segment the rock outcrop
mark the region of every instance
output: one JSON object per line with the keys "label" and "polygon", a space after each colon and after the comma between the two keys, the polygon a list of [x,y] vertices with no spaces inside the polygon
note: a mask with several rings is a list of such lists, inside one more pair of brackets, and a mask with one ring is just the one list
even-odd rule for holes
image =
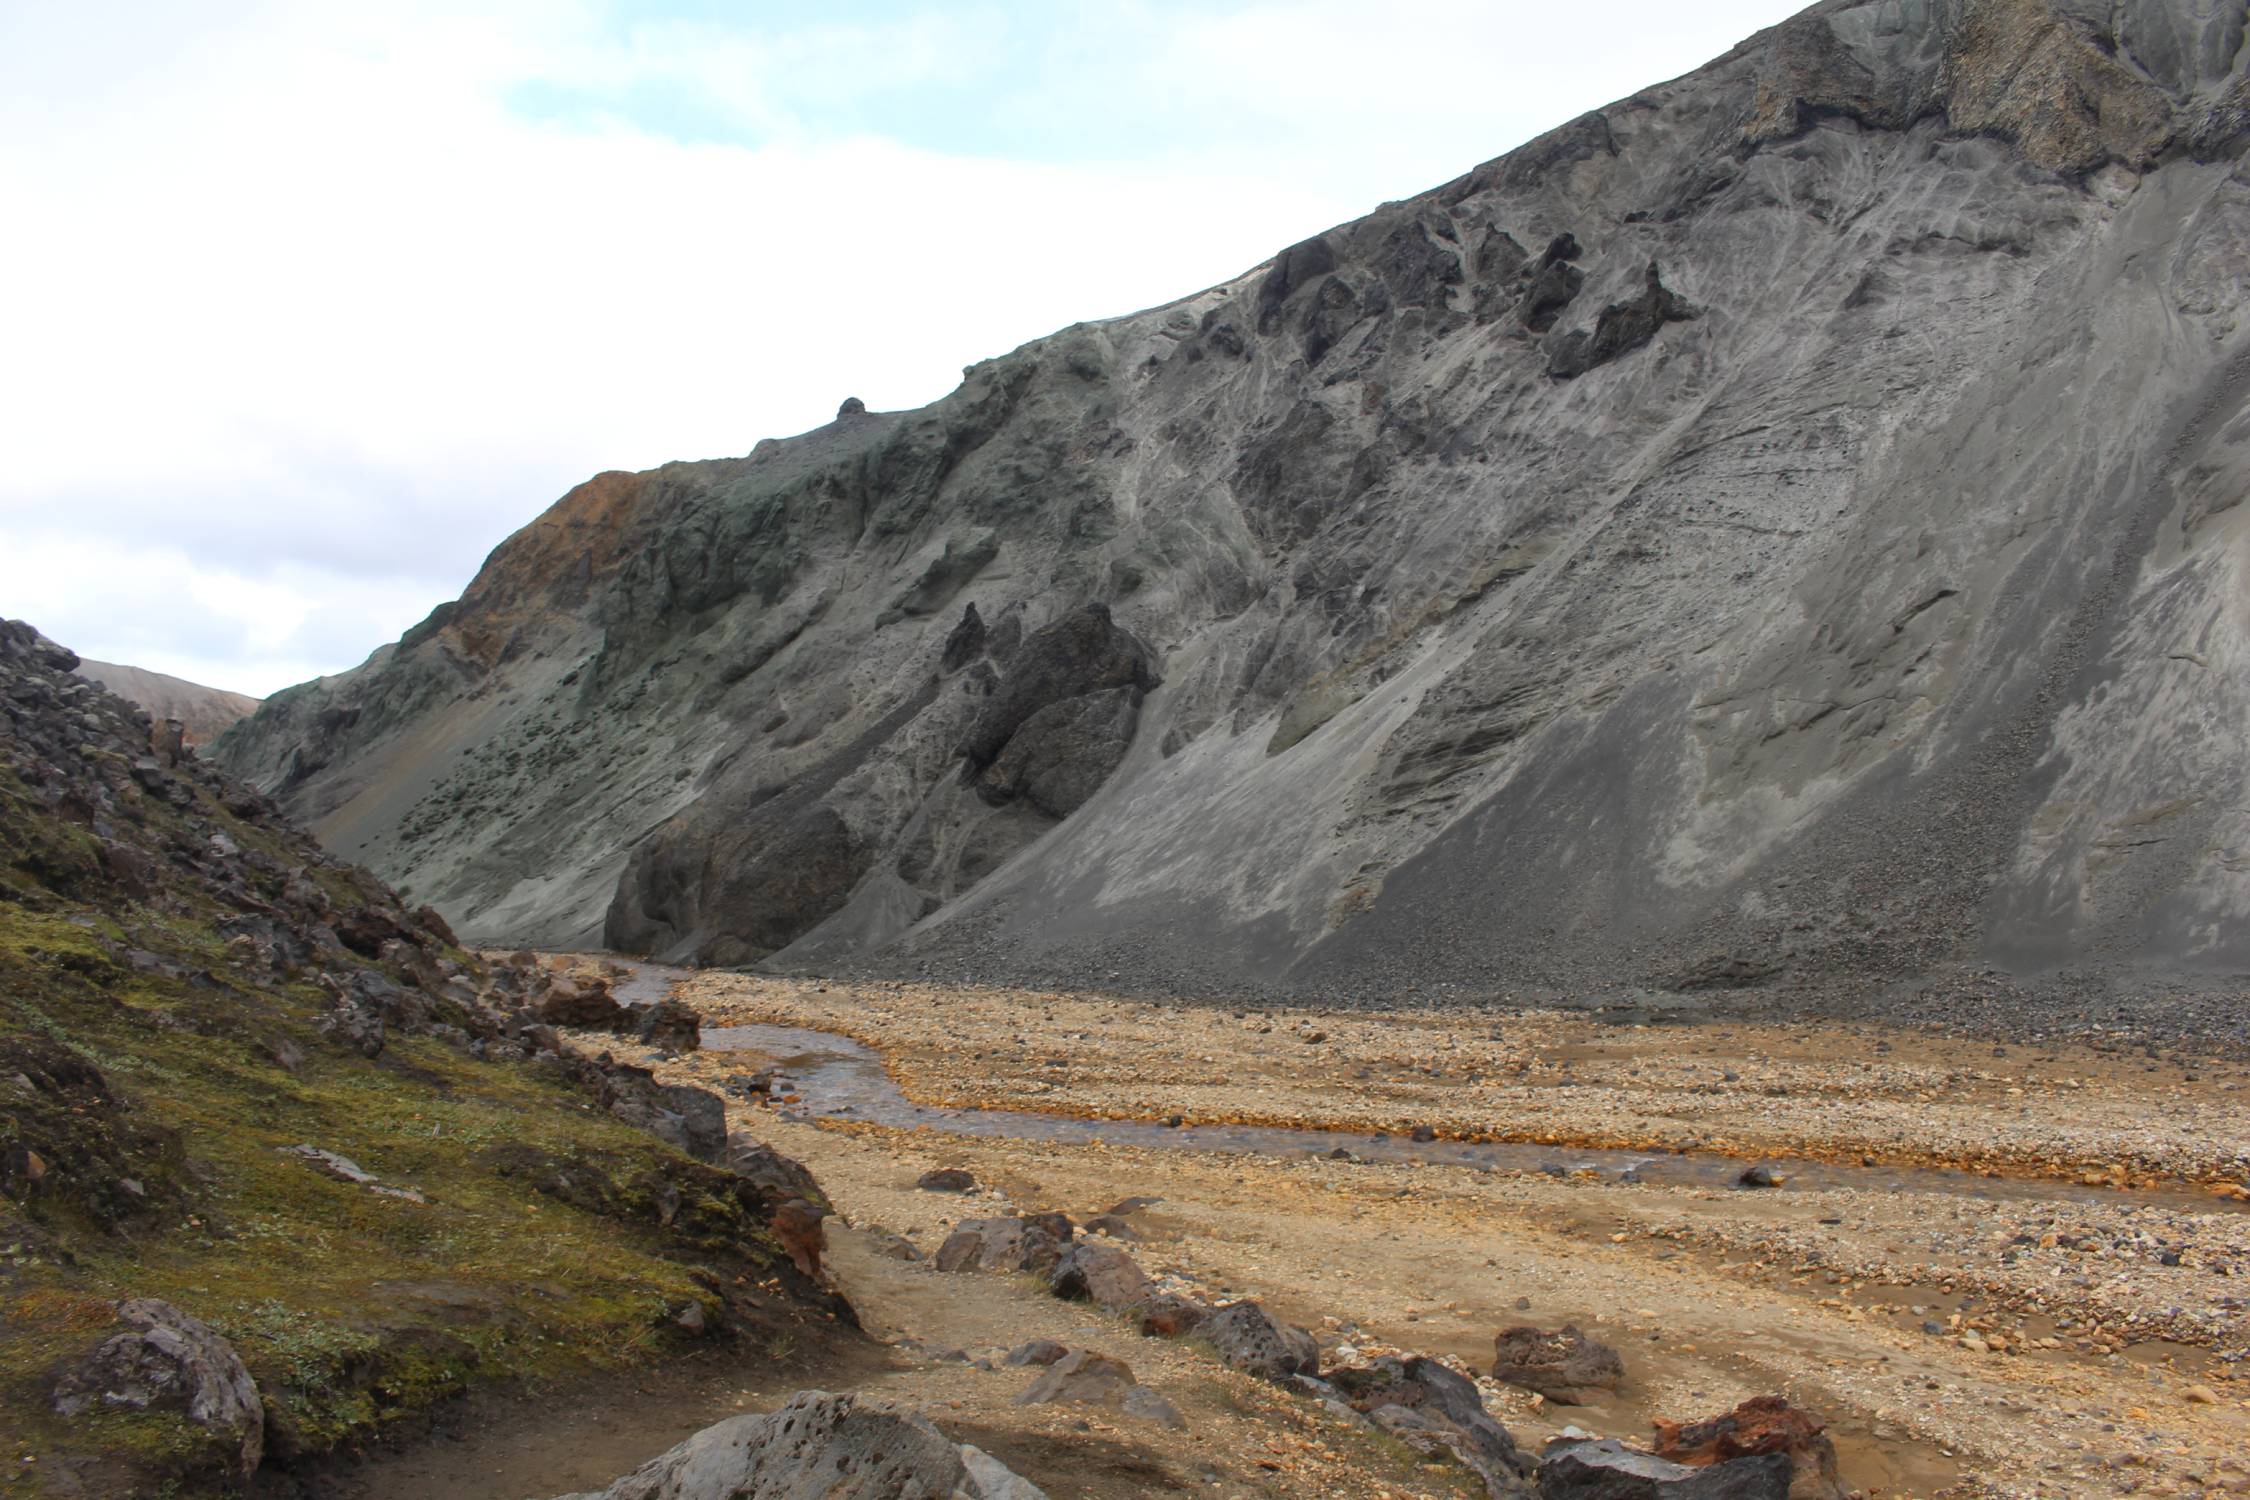
{"label": "rock outcrop", "polygon": [[497,550],[463,597],[355,670],[275,696],[218,753],[477,938],[616,946],[702,962],[972,971],[982,977],[1359,996],[1403,989],[1692,984],[1700,1003],[1982,984],[1994,968],[2084,999],[2122,974],[2228,974],[2249,963],[2250,631],[2232,605],[2250,565],[2250,362],[2244,15],[2186,0],[1827,0],[1698,70],[1566,123],[1515,151],[1161,309],[1072,328],[971,368],[959,390],[921,412],[862,412],[734,459],[594,479]]}
{"label": "rock outcrop", "polygon": [[118,1304],[117,1320],[125,1326],[59,1380],[51,1397],[54,1411],[69,1418],[92,1409],[176,1409],[209,1434],[224,1451],[224,1467],[241,1479],[256,1470],[263,1455],[265,1410],[254,1381],[231,1345],[206,1324],[159,1299],[138,1298]]}

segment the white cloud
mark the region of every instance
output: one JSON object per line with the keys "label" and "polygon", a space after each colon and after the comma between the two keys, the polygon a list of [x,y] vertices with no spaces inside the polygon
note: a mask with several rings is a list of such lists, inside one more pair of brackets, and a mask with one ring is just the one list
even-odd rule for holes
{"label": "white cloud", "polygon": [[[949,390],[962,366],[1073,321],[1155,304],[1238,272],[1295,238],[1451,175],[1626,84],[1566,103],[1553,80],[1596,49],[1559,33],[1548,8],[1408,0],[1374,23],[1361,8],[1319,0],[1190,14],[1144,6],[1100,12],[1101,67],[991,7],[780,32],[674,22],[630,26],[591,4],[77,4],[0,13],[0,191],[12,224],[0,241],[1,606],[80,650],[266,691],[275,673],[341,669],[461,588],[486,550],[589,472],[729,453],[825,421],[846,394],[880,408],[921,404]],[[1025,151],[1055,160],[950,154],[823,123],[910,85],[970,78],[980,66],[1004,66],[987,133],[1152,108],[1149,150]],[[659,135],[627,105],[654,88],[757,133],[753,145]],[[546,124],[509,107],[523,85],[556,83],[625,101],[614,114]]]}

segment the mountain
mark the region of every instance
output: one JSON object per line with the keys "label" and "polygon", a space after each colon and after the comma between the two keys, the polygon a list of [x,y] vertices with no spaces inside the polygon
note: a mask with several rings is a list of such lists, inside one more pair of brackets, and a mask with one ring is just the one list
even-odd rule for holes
{"label": "mountain", "polygon": [[2007,974],[2194,975],[2250,964],[2250,644],[2242,611],[2250,472],[2250,197],[2243,8],[2181,0],[1829,0],[1688,75],[1579,118],[1455,180],[1295,246],[1229,282],[1138,315],[1079,325],[969,369],[956,392],[918,412],[840,411],[833,424],[736,458],[595,476],[497,549],[462,596],[353,671],[277,695],[219,741],[220,759],[479,939],[614,946],[676,958],[1307,994],[1617,988],[1829,994]]}
{"label": "mountain", "polygon": [[260,698],[205,686],[165,674],[131,666],[81,659],[77,674],[98,683],[157,718],[174,718],[181,721],[186,745],[204,745],[235,722],[258,709]]}

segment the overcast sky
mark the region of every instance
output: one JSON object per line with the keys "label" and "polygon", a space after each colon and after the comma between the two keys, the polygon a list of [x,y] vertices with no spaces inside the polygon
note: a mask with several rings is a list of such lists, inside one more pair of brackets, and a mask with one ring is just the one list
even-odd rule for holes
{"label": "overcast sky", "polygon": [[76,651],[256,694],[351,665],[462,589],[490,548],[591,472],[727,454],[825,422],[847,394],[884,409],[924,404],[953,388],[962,367],[1072,322],[1152,306],[1230,277],[1298,238],[1445,180],[1580,112],[1694,67],[1798,7],[1798,0],[1608,0],[1597,6],[1511,0],[1026,0],[1022,3],[417,0],[0,0],[0,616],[27,618]]}

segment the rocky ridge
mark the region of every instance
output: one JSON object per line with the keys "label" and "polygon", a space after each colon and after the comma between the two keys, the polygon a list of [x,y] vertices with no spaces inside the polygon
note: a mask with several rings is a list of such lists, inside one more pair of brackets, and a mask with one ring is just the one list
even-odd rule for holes
{"label": "rocky ridge", "polygon": [[1403,990],[1622,987],[1779,1002],[1998,969],[2089,978],[2224,975],[2245,962],[2243,626],[2236,619],[2250,435],[2241,315],[2250,229],[2243,15],[2182,0],[1826,0],[1689,75],[1586,115],[1443,186],[1287,249],[1265,266],[1161,309],[1071,329],[970,369],[956,393],[917,413],[844,408],[828,427],[730,459],[592,479],[496,551],[465,595],[356,670],[278,695],[221,741],[223,762],[482,939],[626,947],[696,961],[1354,996]]}

